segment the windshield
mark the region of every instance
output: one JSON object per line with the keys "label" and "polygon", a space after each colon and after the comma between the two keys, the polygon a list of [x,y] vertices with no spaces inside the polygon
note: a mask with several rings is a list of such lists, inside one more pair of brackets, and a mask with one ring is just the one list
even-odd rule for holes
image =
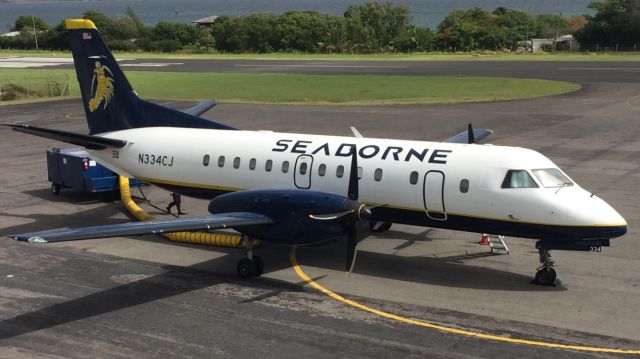
{"label": "windshield", "polygon": [[537,188],[538,186],[533,179],[526,170],[508,170],[506,175],[502,183],[501,188]]}
{"label": "windshield", "polygon": [[548,188],[569,186],[573,185],[572,181],[561,172],[557,169],[550,168],[548,169],[533,169],[532,172],[538,179],[543,186]]}

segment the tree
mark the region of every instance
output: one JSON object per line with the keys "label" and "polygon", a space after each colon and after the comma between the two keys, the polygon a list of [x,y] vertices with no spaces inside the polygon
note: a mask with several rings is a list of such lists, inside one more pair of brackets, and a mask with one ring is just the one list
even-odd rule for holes
{"label": "tree", "polygon": [[247,50],[248,36],[248,25],[246,21],[246,17],[242,16],[236,17],[222,16],[217,18],[213,26],[213,34],[215,41],[215,46],[217,50],[224,52],[243,52]]}
{"label": "tree", "polygon": [[369,2],[362,4],[349,6],[345,12],[344,15],[349,25],[354,41],[359,41],[377,51],[381,51],[390,46],[393,39],[402,33],[407,31],[411,28],[410,21],[410,13],[408,8],[404,6],[395,6],[391,3],[380,4],[376,2]]}
{"label": "tree", "polygon": [[570,34],[571,30],[570,26],[569,19],[558,14],[541,14],[536,17],[537,26],[538,28],[537,37],[546,38],[556,38],[556,36]]}
{"label": "tree", "polygon": [[25,28],[33,29],[35,22],[35,28],[39,31],[43,31],[50,30],[51,26],[42,19],[31,15],[23,15],[17,18],[14,24],[10,31],[21,31]]}
{"label": "tree", "polygon": [[597,44],[601,46],[632,46],[640,42],[640,0],[607,0],[599,2],[593,2],[589,4],[589,8],[596,10],[596,15],[587,17],[587,23],[579,30],[574,34],[580,43],[587,46],[594,46]]}
{"label": "tree", "polygon": [[484,39],[488,39],[487,34],[490,28],[495,25],[492,21],[492,15],[483,9],[478,7],[466,10],[454,10],[449,13],[438,26],[439,31],[437,37],[438,46],[442,47],[446,49],[468,51],[483,48],[492,48],[491,44],[484,43]]}
{"label": "tree", "polygon": [[126,17],[128,17],[134,25],[139,36],[144,36],[147,32],[147,28],[134,11],[130,6],[127,6]]}
{"label": "tree", "polygon": [[151,38],[153,41],[174,40],[182,46],[196,44],[198,40],[198,32],[194,27],[187,24],[177,23],[159,22],[151,31]]}

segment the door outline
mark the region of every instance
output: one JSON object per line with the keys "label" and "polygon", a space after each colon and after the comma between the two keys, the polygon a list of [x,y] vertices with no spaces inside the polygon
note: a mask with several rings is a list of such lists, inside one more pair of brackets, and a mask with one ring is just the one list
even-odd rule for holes
{"label": "door outline", "polygon": [[[299,156],[296,160],[294,168],[294,183],[297,188],[302,189],[309,189],[311,186],[311,177],[313,165],[313,157],[310,155],[304,154]],[[304,163],[307,163],[307,172],[303,175],[299,173],[300,166]]]}
{"label": "door outline", "polygon": [[[447,214],[444,199],[444,192],[445,176],[444,172],[437,170],[430,170],[424,175],[423,184],[423,201],[425,210],[428,217],[433,220],[442,221],[446,221],[448,217]],[[434,195],[434,191],[432,190],[428,191],[427,184],[427,179],[429,178],[430,174],[432,179],[436,174],[440,176],[441,182],[441,187],[439,193],[436,192],[435,195],[439,196],[441,208],[431,208],[431,212],[428,203],[428,194]]]}

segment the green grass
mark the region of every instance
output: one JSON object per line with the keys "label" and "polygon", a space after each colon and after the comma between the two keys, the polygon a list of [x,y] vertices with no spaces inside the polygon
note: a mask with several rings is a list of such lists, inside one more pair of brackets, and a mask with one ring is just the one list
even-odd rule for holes
{"label": "green grass", "polygon": [[[141,97],[153,99],[183,99],[194,100],[214,98],[221,102],[291,104],[404,104],[451,103],[506,100],[552,95],[578,90],[580,86],[574,83],[544,80],[482,77],[421,77],[413,76],[323,75],[257,74],[158,72],[140,72],[130,71],[126,73],[132,84]],[[30,70],[0,69],[0,81],[6,77],[16,78],[41,74],[58,75],[65,73],[70,75],[72,96],[79,96],[78,87],[73,70]]]}
{"label": "green grass", "polygon": [[[233,59],[256,60],[322,60],[351,61],[355,60],[364,61],[640,61],[640,51],[636,52],[582,53],[553,53],[523,54],[496,52],[462,53],[426,53],[404,54],[378,54],[366,55],[332,54],[283,53],[261,54],[193,54],[181,53],[171,54],[136,52],[115,52],[115,57],[123,59]],[[70,52],[66,51],[61,52],[41,51],[0,50],[0,57],[18,56],[41,57],[51,57],[53,53],[57,57],[71,57]]]}

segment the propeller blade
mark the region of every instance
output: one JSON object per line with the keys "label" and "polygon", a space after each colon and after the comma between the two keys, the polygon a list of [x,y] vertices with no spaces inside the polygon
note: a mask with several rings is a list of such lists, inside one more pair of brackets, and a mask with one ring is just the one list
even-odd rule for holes
{"label": "propeller blade", "polygon": [[472,144],[476,143],[473,128],[471,123],[469,123],[468,126],[468,144]]}
{"label": "propeller blade", "polygon": [[359,195],[358,178],[357,150],[357,147],[354,145],[352,148],[352,159],[350,172],[349,179],[348,194],[348,198],[352,200],[358,200]]}
{"label": "propeller blade", "polygon": [[347,252],[345,273],[347,276],[352,272],[355,262],[357,251],[356,252],[357,240],[357,233],[356,222],[350,224],[348,228],[347,239]]}
{"label": "propeller blade", "polygon": [[338,212],[340,213],[328,214],[309,214],[309,218],[317,220],[333,220],[341,218],[350,214],[353,213],[353,210],[347,210],[349,211]]}

